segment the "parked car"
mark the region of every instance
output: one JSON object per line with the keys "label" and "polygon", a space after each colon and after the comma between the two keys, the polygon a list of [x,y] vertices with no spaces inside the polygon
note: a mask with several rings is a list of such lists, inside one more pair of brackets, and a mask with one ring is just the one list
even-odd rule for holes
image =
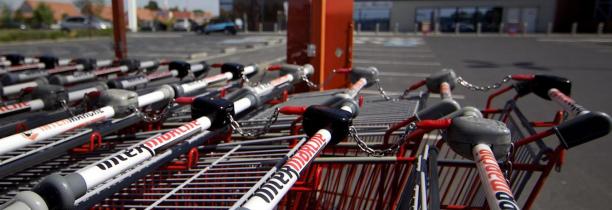
{"label": "parked car", "polygon": [[153,21],[145,21],[140,24],[140,30],[143,31],[150,31],[154,32],[157,31],[166,31],[167,29],[167,25],[159,21],[155,20]]}
{"label": "parked car", "polygon": [[209,24],[202,28],[199,32],[207,35],[213,32],[222,32],[226,34],[229,34],[236,35],[238,30],[239,30],[239,26],[234,22],[232,20],[218,19],[216,20],[212,20]]}
{"label": "parked car", "polygon": [[112,24],[110,22],[94,17],[72,16],[74,17],[67,17],[60,22],[60,29],[63,30],[68,31],[78,29],[95,29],[99,30],[106,29],[110,29],[112,28]]}
{"label": "parked car", "polygon": [[18,21],[11,21],[4,24],[3,23],[2,28],[13,29],[19,29],[24,30],[30,28],[24,22]]}
{"label": "parked car", "polygon": [[173,25],[173,30],[176,31],[192,31],[198,27],[198,24],[194,21],[190,19],[177,19]]}

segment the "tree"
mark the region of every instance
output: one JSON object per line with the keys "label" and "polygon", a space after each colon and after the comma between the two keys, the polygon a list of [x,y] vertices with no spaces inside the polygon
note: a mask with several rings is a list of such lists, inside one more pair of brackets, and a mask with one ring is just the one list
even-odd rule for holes
{"label": "tree", "polygon": [[4,4],[3,4],[1,9],[0,10],[0,26],[5,26],[11,22],[12,20],[12,13],[8,5]]}
{"label": "tree", "polygon": [[22,12],[20,11],[22,10],[16,10],[14,13],[13,20],[20,22],[26,21],[25,20],[25,18]]}
{"label": "tree", "polygon": [[36,9],[33,10],[32,18],[32,22],[33,26],[38,27],[47,27],[54,23],[53,11],[52,11],[49,6],[44,3],[41,2]]}
{"label": "tree", "polygon": [[160,8],[157,2],[153,0],[150,0],[146,6],[144,8],[154,11],[159,11],[160,9]]}
{"label": "tree", "polygon": [[173,12],[178,12],[179,10],[178,6],[176,6],[169,9],[169,10]]}
{"label": "tree", "polygon": [[201,15],[204,14],[204,11],[200,9],[197,9],[193,10],[193,13],[197,15]]}
{"label": "tree", "polygon": [[88,16],[94,16],[99,17],[103,9],[105,4],[105,0],[75,0],[74,3],[78,8],[80,8],[82,14]]}

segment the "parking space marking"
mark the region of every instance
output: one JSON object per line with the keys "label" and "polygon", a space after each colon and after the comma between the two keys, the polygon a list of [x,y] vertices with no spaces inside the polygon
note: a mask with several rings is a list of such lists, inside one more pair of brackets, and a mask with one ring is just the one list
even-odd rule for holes
{"label": "parking space marking", "polygon": [[399,61],[379,60],[359,59],[355,59],[354,58],[353,63],[360,64],[379,64],[398,65],[421,66],[441,66],[441,63],[437,62],[428,62],[408,61]]}
{"label": "parking space marking", "polygon": [[395,48],[391,49],[387,48],[377,48],[379,49],[371,48],[356,48],[352,51],[357,52],[376,53],[409,53],[411,52],[415,53],[419,52],[420,53],[429,53],[433,52],[429,49],[424,49],[420,48],[416,49],[408,48],[409,49],[403,48]]}
{"label": "parking space marking", "polygon": [[379,71],[379,76],[398,77],[428,77],[431,75],[427,73],[422,73],[404,72],[393,72],[381,71],[380,73]]}
{"label": "parking space marking", "polygon": [[[363,91],[359,91],[363,94],[379,94],[381,93],[377,90],[361,90]],[[395,91],[384,91],[389,95],[403,95],[403,92]],[[452,94],[452,98],[460,100],[465,99],[465,97],[464,95]],[[429,94],[429,98],[441,98],[440,94],[435,94],[431,93],[433,94]]]}
{"label": "parking space marking", "polygon": [[[208,60],[212,59],[216,59],[233,55],[238,54],[256,51],[258,50],[271,48],[278,47],[282,44],[274,44],[276,45],[271,45],[254,48],[243,49],[228,53],[222,53],[214,55],[211,55],[203,58],[201,59],[206,59]],[[198,60],[191,60],[187,62],[196,62],[200,60],[200,59],[196,59]]]}
{"label": "parking space marking", "polygon": [[417,54],[411,53],[401,53],[383,54],[379,53],[371,54],[359,53],[353,54],[354,57],[380,57],[399,58],[435,58],[435,55],[430,53],[415,53]]}

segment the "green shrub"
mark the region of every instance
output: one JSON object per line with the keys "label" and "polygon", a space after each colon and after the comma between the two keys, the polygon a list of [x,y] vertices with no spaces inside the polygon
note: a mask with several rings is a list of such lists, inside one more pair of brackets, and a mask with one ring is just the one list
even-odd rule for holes
{"label": "green shrub", "polygon": [[39,40],[49,40],[64,39],[86,37],[112,36],[113,33],[111,29],[106,30],[73,30],[69,32],[54,30],[0,30],[0,42],[24,41]]}

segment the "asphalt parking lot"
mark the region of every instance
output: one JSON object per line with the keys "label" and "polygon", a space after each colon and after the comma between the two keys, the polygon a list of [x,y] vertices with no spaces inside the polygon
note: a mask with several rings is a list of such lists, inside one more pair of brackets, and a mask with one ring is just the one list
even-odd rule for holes
{"label": "asphalt parking lot", "polygon": [[[552,74],[569,78],[573,81],[572,97],[580,104],[592,110],[612,113],[612,95],[608,92],[612,87],[612,58],[612,38],[590,37],[461,37],[446,36],[442,37],[369,37],[356,39],[355,54],[355,65],[376,65],[381,71],[383,86],[390,91],[401,91],[409,85],[442,68],[452,68],[461,76],[474,84],[487,85],[500,81],[504,75],[520,73]],[[612,148],[612,135],[593,141],[567,151],[565,162],[560,173],[555,172],[551,174],[535,204],[533,209],[611,209],[609,204],[612,199],[612,183],[609,178],[612,155],[606,148]],[[556,104],[536,97],[532,94],[519,103],[526,115],[533,119],[546,120],[553,120],[553,112],[559,108]],[[459,87],[453,92],[463,106],[484,107],[487,93],[475,92]],[[557,141],[554,137],[547,141]]]}
{"label": "asphalt parking lot", "polygon": [[[475,84],[491,84],[500,80],[507,74],[526,73],[551,74],[567,77],[573,81],[572,97],[580,104],[592,110],[612,113],[612,94],[606,91],[612,90],[612,37],[554,37],[536,36],[532,37],[462,36],[421,37],[415,36],[360,36],[355,38],[354,59],[354,66],[377,66],[381,71],[381,84],[387,91],[396,92],[402,91],[408,86],[443,68],[452,68],[462,77]],[[253,34],[199,36],[192,33],[161,33],[155,34],[139,33],[129,35],[128,46],[130,57],[145,59],[188,59],[194,55],[212,62],[229,62],[250,63],[273,62],[281,60],[285,54],[284,36],[280,35]],[[605,148],[612,148],[612,135],[575,148],[566,153],[566,161],[560,173],[555,172],[551,174],[535,204],[534,209],[611,209],[610,204],[612,197],[612,182],[608,178],[612,168],[608,160],[612,160],[612,154]],[[81,57],[112,58],[113,54],[110,38],[98,38],[90,40],[18,44],[0,44],[0,53],[21,53],[27,55],[52,54],[62,57]],[[543,100],[534,96],[529,96],[518,105],[523,105],[525,114],[533,119],[550,120],[558,106],[552,102]],[[484,106],[487,93],[475,92],[459,87],[453,93],[462,105]]]}

